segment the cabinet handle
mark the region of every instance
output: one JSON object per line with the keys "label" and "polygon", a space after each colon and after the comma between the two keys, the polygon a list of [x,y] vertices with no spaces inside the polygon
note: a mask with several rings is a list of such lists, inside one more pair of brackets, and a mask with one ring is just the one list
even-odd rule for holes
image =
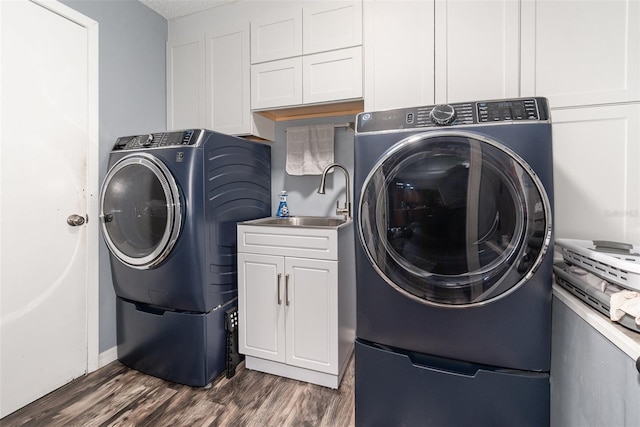
{"label": "cabinet handle", "polygon": [[285,277],[285,302],[286,306],[289,306],[289,296],[288,292],[289,282],[289,274],[286,274]]}
{"label": "cabinet handle", "polygon": [[281,273],[278,273],[277,276],[277,301],[278,305],[281,305],[282,301],[281,296],[280,286],[281,280]]}

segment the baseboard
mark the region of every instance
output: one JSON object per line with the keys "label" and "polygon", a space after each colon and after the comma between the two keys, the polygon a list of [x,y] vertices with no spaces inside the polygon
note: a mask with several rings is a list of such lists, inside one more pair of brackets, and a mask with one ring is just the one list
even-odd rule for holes
{"label": "baseboard", "polygon": [[102,368],[103,367],[116,360],[117,358],[117,346],[115,346],[105,351],[100,353],[98,357],[98,369]]}

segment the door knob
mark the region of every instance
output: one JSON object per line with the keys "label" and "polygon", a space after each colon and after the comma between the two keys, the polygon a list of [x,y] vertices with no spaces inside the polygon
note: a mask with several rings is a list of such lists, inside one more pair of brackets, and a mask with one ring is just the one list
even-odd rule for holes
{"label": "door knob", "polygon": [[69,216],[68,215],[67,222],[70,226],[80,226],[84,224],[85,223],[85,219],[82,215],[73,214]]}

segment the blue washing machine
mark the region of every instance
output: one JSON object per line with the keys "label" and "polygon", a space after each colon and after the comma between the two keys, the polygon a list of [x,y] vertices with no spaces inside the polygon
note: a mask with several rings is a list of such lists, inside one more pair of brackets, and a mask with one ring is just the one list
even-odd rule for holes
{"label": "blue washing machine", "polygon": [[355,190],[357,294],[356,382],[355,386],[356,424],[362,426],[414,425],[539,426],[549,425],[549,389],[552,269],[552,224],[553,190],[551,125],[546,98],[527,98],[453,104],[362,113],[358,115],[355,142]]}
{"label": "blue washing machine", "polygon": [[237,295],[236,252],[236,222],[269,216],[271,212],[270,181],[270,146],[211,131],[198,129],[118,138],[109,159],[109,168],[102,187],[100,203],[103,236],[109,250],[116,301],[118,359],[128,366],[168,380],[196,386],[205,386],[224,369],[226,342],[224,327],[224,312],[233,308]]}

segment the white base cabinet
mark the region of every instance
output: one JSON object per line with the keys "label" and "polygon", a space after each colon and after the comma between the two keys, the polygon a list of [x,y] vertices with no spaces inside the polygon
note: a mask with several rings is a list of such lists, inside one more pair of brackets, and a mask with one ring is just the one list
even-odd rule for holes
{"label": "white base cabinet", "polygon": [[353,230],[351,225],[338,229],[308,229],[246,225],[238,224],[238,237],[239,350],[246,355],[246,368],[309,382],[332,388],[338,388],[355,340],[355,282],[352,268],[340,268],[342,263],[353,267]]}

